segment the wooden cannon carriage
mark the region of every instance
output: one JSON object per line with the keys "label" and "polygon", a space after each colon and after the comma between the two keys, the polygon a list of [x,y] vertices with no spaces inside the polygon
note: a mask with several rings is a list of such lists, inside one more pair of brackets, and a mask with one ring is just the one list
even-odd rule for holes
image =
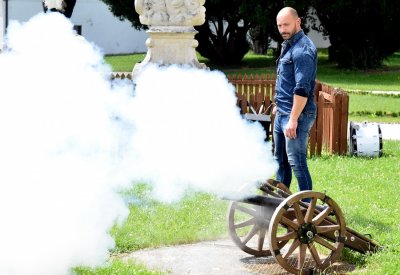
{"label": "wooden cannon carriage", "polygon": [[262,193],[239,201],[231,201],[227,213],[227,221],[230,235],[235,244],[244,251],[255,256],[273,256],[280,265],[289,272],[295,274],[312,274],[316,271],[323,271],[333,264],[341,253],[344,246],[361,253],[374,252],[379,248],[379,244],[366,236],[346,227],[345,220],[341,210],[335,201],[324,193],[311,191],[303,191],[293,194],[283,184],[273,180],[269,180],[259,187]]}

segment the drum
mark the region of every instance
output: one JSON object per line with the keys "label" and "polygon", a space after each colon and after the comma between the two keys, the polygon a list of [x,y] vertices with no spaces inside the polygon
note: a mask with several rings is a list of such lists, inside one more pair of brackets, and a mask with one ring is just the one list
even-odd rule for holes
{"label": "drum", "polygon": [[266,134],[265,141],[269,141],[270,137],[270,131],[271,119],[270,115],[258,114],[250,113],[246,113],[245,115],[244,113],[244,118],[250,121],[254,121],[253,122],[257,121],[261,124],[264,129]]}
{"label": "drum", "polygon": [[361,156],[378,157],[382,156],[383,151],[382,134],[380,126],[378,123],[374,123],[362,122],[363,123],[349,122],[349,128],[348,147],[350,155]]}

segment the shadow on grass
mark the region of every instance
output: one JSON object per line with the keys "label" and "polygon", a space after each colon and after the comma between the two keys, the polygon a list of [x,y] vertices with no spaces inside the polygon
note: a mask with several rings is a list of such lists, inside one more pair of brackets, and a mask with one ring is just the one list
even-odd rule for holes
{"label": "shadow on grass", "polygon": [[341,256],[340,260],[346,262],[353,264],[360,268],[361,267],[365,266],[365,265],[367,261],[367,256],[368,258],[369,254],[362,254],[348,248],[344,248]]}
{"label": "shadow on grass", "polygon": [[[366,209],[365,215],[355,214],[347,218],[357,225],[358,228],[373,228],[379,232],[379,230],[384,230],[386,234],[390,234],[392,232],[396,232],[398,231],[397,226],[396,224],[386,223],[383,222],[377,219],[375,218],[377,217],[372,218],[369,216],[368,209]],[[359,232],[356,228],[352,228],[349,226],[347,226],[356,231],[360,234],[365,236],[373,240],[373,236],[368,232]],[[375,200],[371,198],[371,202],[372,204]],[[375,241],[379,243],[379,241],[375,240]]]}
{"label": "shadow on grass", "polygon": [[[343,251],[342,259],[347,262],[355,264],[358,266],[362,266],[366,264],[367,258],[373,253],[378,253],[385,250],[385,245],[379,242],[380,241],[373,238],[375,237],[366,232],[361,232],[350,226],[348,227],[369,239],[379,244],[378,245],[375,252],[368,252],[364,254],[357,252],[356,251],[346,247]],[[386,234],[390,234],[392,232],[398,232],[394,225],[386,223],[384,223],[374,219],[371,219],[366,216],[355,215],[350,219],[357,222],[358,227],[362,228],[366,228],[370,227],[374,228],[379,229],[381,228],[385,230]]]}

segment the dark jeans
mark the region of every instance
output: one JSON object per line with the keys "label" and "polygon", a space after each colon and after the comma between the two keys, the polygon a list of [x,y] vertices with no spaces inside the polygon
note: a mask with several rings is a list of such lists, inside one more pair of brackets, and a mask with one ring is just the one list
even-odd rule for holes
{"label": "dark jeans", "polygon": [[290,139],[285,136],[284,133],[286,126],[289,120],[289,115],[283,115],[278,112],[274,121],[274,128],[273,132],[275,149],[274,150],[274,157],[279,166],[278,168],[276,180],[282,182],[289,188],[292,178],[292,170],[298,182],[299,187],[299,191],[308,190],[312,190],[312,181],[307,164],[307,159],[308,139],[310,130],[316,118],[316,113],[302,113],[299,118],[296,133],[297,137],[294,139]]}

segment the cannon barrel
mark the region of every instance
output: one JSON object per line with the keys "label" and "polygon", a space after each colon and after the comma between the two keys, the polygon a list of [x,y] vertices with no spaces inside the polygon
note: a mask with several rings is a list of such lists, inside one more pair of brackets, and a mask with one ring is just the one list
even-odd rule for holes
{"label": "cannon barrel", "polygon": [[[285,198],[267,196],[261,195],[256,195],[252,196],[246,197],[242,199],[233,200],[235,199],[229,199],[234,201],[241,202],[266,207],[277,208],[284,199]],[[319,211],[323,211],[326,207],[327,206],[316,205],[315,208]],[[307,202],[301,202],[299,203],[303,206],[308,207],[309,203]]]}
{"label": "cannon barrel", "polygon": [[246,203],[260,206],[269,207],[275,209],[277,208],[284,199],[275,197],[259,195],[253,195],[255,196],[251,196],[241,199],[242,200],[237,200],[235,201]]}

